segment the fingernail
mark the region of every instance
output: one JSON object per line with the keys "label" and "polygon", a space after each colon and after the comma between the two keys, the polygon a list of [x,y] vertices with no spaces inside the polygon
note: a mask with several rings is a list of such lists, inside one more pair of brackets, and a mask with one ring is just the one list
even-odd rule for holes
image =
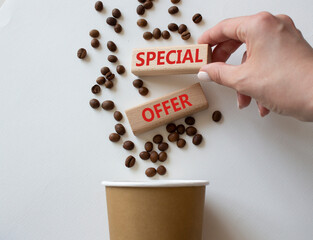
{"label": "fingernail", "polygon": [[207,73],[203,71],[200,71],[197,76],[199,80],[204,81],[212,81]]}
{"label": "fingernail", "polygon": [[237,105],[238,109],[241,109],[241,107],[237,98]]}

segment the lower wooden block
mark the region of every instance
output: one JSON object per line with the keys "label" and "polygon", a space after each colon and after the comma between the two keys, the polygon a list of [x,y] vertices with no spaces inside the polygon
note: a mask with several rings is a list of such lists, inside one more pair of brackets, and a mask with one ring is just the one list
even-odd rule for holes
{"label": "lower wooden block", "polygon": [[208,103],[206,98],[203,92],[201,85],[198,83],[188,87],[174,92],[167,95],[147,102],[138,106],[126,110],[126,114],[134,135],[137,135],[153,129],[160,126],[200,111],[208,108]]}

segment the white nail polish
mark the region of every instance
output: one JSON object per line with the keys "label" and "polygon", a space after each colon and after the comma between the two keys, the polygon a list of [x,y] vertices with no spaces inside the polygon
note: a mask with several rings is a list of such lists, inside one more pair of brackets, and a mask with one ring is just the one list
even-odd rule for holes
{"label": "white nail polish", "polygon": [[207,73],[203,71],[200,71],[197,76],[200,81],[212,81]]}

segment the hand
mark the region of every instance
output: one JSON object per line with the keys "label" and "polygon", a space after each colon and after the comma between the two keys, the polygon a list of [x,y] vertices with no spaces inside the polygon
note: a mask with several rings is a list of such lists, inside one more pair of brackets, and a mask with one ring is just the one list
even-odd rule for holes
{"label": "hand", "polygon": [[[289,115],[304,121],[313,121],[313,48],[306,42],[301,33],[295,26],[291,18],[285,15],[278,15],[274,16],[266,12],[262,12],[255,15],[235,18],[225,20],[205,32],[197,41],[201,44],[208,44],[212,47],[215,46],[212,56],[212,63],[204,66],[200,69],[198,76],[201,80],[212,80],[218,83],[237,90],[238,105],[240,109],[246,107],[250,104],[252,98],[256,100],[258,105],[259,111],[261,116],[265,116],[271,111],[284,115]],[[236,51],[244,42],[247,49],[242,64],[237,66],[231,65],[225,63],[232,53]]]}

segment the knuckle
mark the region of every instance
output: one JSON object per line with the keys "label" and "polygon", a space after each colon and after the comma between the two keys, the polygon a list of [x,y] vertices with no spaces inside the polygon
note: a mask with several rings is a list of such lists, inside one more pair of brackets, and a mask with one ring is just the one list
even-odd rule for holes
{"label": "knuckle", "polygon": [[283,22],[288,23],[292,23],[293,25],[293,21],[290,16],[289,16],[285,14],[281,14],[276,16],[279,17]]}
{"label": "knuckle", "polygon": [[275,25],[276,20],[274,16],[271,13],[267,12],[261,12],[257,14],[256,14],[254,18],[255,19],[254,23],[258,26],[262,28],[269,28],[273,26],[274,23]]}

